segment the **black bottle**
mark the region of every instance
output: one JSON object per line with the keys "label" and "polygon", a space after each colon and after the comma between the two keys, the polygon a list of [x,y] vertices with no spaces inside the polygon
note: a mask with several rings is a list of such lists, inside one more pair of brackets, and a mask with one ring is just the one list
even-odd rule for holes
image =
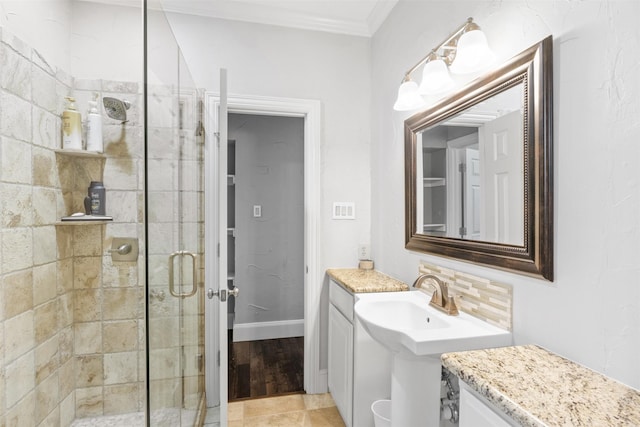
{"label": "black bottle", "polygon": [[98,181],[92,181],[88,189],[88,197],[85,198],[85,208],[88,215],[97,215],[106,216],[106,191],[104,186],[102,182]]}

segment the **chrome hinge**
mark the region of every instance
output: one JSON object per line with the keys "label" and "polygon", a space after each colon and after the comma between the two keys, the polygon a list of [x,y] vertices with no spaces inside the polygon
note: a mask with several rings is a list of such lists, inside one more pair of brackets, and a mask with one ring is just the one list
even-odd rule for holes
{"label": "chrome hinge", "polygon": [[464,163],[460,163],[459,166],[459,172],[466,172],[466,164]]}
{"label": "chrome hinge", "polygon": [[459,233],[461,236],[465,236],[467,234],[467,230],[466,227],[460,227],[459,229]]}

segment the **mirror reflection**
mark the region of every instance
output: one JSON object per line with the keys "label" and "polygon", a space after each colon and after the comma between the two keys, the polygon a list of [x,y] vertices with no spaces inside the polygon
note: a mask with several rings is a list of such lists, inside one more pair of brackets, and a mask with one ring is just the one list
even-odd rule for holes
{"label": "mirror reflection", "polygon": [[525,101],[523,82],[515,85],[417,134],[416,177],[416,233],[437,237],[445,237],[522,246],[525,238],[524,217],[524,105]]}
{"label": "mirror reflection", "polygon": [[553,280],[553,141],[552,40],[549,36],[426,110],[416,113],[405,121],[405,249],[482,264]]}

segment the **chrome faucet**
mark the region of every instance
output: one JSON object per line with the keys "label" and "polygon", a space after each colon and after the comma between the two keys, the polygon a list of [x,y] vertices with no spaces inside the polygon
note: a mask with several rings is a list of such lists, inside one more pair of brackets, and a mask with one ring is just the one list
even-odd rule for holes
{"label": "chrome faucet", "polygon": [[423,284],[425,283],[431,286],[435,289],[429,304],[437,309],[446,313],[446,314],[455,316],[459,314],[454,298],[449,296],[448,291],[448,285],[441,280],[437,276],[430,274],[423,274],[418,277],[413,284],[413,287],[423,291]]}

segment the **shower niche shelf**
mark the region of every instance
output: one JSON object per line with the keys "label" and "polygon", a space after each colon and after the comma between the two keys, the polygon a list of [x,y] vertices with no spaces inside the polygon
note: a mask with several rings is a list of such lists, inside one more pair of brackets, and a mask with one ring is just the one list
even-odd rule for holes
{"label": "shower niche shelf", "polygon": [[86,220],[84,221],[59,221],[55,222],[55,226],[86,226],[95,225],[108,224],[114,222],[111,220],[92,220],[90,221]]}
{"label": "shower niche shelf", "polygon": [[[80,158],[106,160],[107,156],[105,154],[92,151],[73,149],[62,149],[58,148],[53,151],[58,155],[74,158],[71,162],[79,161]],[[88,218],[76,220],[65,217],[55,222],[55,226],[87,226],[113,223],[113,217],[107,215],[105,219],[99,218],[101,219]]]}
{"label": "shower niche shelf", "polygon": [[56,149],[54,150],[57,154],[74,157],[95,158],[104,158],[106,157],[104,153],[100,153],[91,151],[72,149]]}

